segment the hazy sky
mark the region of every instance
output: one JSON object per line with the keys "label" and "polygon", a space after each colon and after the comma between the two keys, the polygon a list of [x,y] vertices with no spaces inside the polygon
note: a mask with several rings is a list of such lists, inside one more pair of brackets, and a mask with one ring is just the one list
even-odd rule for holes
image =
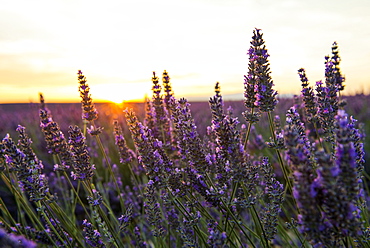
{"label": "hazy sky", "polygon": [[298,94],[301,89],[297,70],[304,66],[311,84],[324,78],[324,56],[330,54],[332,43],[337,40],[342,58],[341,69],[346,78],[346,91],[351,94],[364,91],[370,94],[370,0],[201,0],[108,0],[104,1],[84,0],[14,0],[10,1],[0,0],[0,103],[38,101],[38,93],[43,92],[47,102],[79,101],[77,78],[77,70],[82,70],[86,76],[91,89],[93,99],[117,101],[142,98],[146,92],[150,94],[152,72],[156,71],[161,78],[163,70],[168,70],[176,97],[202,97],[206,99],[213,95],[214,84],[219,80],[223,94],[243,94],[243,77],[248,71],[248,56],[246,55],[254,28],[262,29],[270,57],[272,77],[279,94],[293,93]]}

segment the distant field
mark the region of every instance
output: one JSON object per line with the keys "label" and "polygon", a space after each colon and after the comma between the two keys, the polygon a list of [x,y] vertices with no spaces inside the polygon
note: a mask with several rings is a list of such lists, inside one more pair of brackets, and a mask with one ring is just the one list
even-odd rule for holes
{"label": "distant field", "polygon": [[[44,149],[42,144],[38,144],[38,141],[43,142],[43,137],[39,127],[39,119],[38,114],[39,108],[39,104],[35,103],[27,104],[0,104],[0,137],[2,138],[9,132],[14,138],[17,135],[15,130],[19,124],[24,126],[28,129],[35,144]],[[112,122],[116,119],[124,126],[125,134],[129,135],[124,116],[123,110],[132,108],[141,121],[145,116],[145,107],[144,103],[125,103],[121,106],[111,103],[97,103],[96,107],[99,113],[99,117],[96,123],[106,129],[103,134],[107,140],[113,141],[112,126]],[[46,106],[51,112],[54,120],[60,124],[62,130],[66,133],[69,125],[82,125],[81,114],[81,103],[47,103]],[[347,102],[346,111],[361,123],[363,123],[365,133],[370,133],[370,95],[362,95],[349,96],[343,97]],[[197,126],[197,130],[202,136],[206,134],[207,126],[211,125],[211,113],[208,102],[191,102],[191,111]],[[294,103],[294,98],[284,98],[279,100],[274,113],[280,115],[282,122],[285,120],[285,113]],[[225,108],[232,107],[234,116],[238,116],[239,122],[246,123],[242,114],[245,109],[242,101],[225,101]],[[269,136],[267,121],[261,121],[256,127],[259,133],[263,135],[266,140]],[[370,150],[370,138],[368,135],[365,139],[365,152]],[[370,155],[368,151],[366,157],[366,162],[368,169],[370,166]]]}

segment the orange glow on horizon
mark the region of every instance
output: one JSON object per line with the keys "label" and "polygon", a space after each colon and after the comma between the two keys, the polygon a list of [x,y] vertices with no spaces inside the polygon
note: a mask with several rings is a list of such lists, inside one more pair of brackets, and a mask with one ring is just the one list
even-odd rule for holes
{"label": "orange glow on horizon", "polygon": [[146,90],[141,87],[134,87],[131,85],[119,84],[115,83],[107,84],[96,84],[90,86],[92,99],[96,102],[106,102],[106,101],[115,103],[119,104],[123,102],[143,102],[145,94],[148,94],[150,90],[150,82],[148,82],[148,86]]}
{"label": "orange glow on horizon", "polygon": [[[86,77],[91,90],[91,96],[94,102],[143,102],[146,94],[151,97],[151,77],[154,70],[161,80],[163,70],[168,70],[175,98],[185,97],[190,101],[206,101],[214,95],[214,86],[217,81],[221,84],[222,93],[225,98],[239,100],[243,93],[244,76],[248,73],[248,51],[254,28],[260,28],[268,51],[272,78],[279,96],[301,94],[300,82],[297,72],[298,68],[305,68],[311,87],[325,76],[324,56],[329,55],[333,41],[338,41],[341,73],[346,77],[344,94],[351,95],[358,93],[370,94],[370,82],[368,74],[370,51],[370,36],[362,30],[370,30],[369,0],[356,5],[349,1],[300,1],[282,0],[247,1],[235,0],[231,5],[223,1],[196,0],[174,2],[169,0],[113,1],[105,5],[95,1],[20,1],[6,1],[0,8],[1,35],[0,42],[0,103],[38,103],[38,92],[42,92],[49,103],[80,103],[76,73],[80,68]],[[263,15],[258,12],[261,8],[265,10]],[[87,9],[82,16],[81,9]]]}

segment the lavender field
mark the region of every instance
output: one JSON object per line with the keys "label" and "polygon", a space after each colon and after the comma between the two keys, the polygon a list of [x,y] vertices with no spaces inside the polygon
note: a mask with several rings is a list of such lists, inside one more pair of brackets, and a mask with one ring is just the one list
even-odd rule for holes
{"label": "lavender field", "polygon": [[[0,137],[4,137],[8,133],[13,137],[17,136],[16,128],[20,125],[27,127],[29,134],[33,141],[34,145],[46,155],[41,159],[45,162],[50,158],[47,153],[44,137],[40,128],[39,112],[40,108],[40,103],[29,103],[27,104],[0,104]],[[104,133],[102,134],[107,144],[114,142],[113,126],[112,122],[117,119],[122,126],[128,139],[129,147],[134,149],[134,145],[132,142],[125,119],[123,109],[133,109],[140,121],[144,121],[146,112],[145,109],[145,103],[133,102],[125,102],[122,106],[114,103],[99,103],[95,104],[97,110],[99,114],[99,118],[95,121],[98,126],[104,127]],[[68,127],[71,125],[83,125],[81,114],[81,103],[50,103],[46,105],[53,115],[53,119],[57,122],[64,133],[68,133]],[[361,125],[364,133],[366,134],[370,133],[370,108],[366,107],[370,105],[370,95],[359,94],[352,96],[342,96],[347,103],[345,108],[348,114],[355,117]],[[209,102],[190,102],[190,109],[198,132],[202,137],[207,135],[207,127],[211,125],[212,116]],[[273,113],[275,115],[279,115],[282,121],[285,121],[286,111],[296,103],[298,99],[293,98],[278,98],[278,103]],[[230,107],[233,109],[234,114],[240,122],[240,126],[247,123],[242,115],[245,110],[244,101],[225,101],[224,106],[225,110]],[[270,138],[270,133],[266,130],[269,128],[266,120],[255,125],[258,135],[260,135],[265,139]],[[366,151],[370,148],[370,136],[364,136],[364,146]],[[370,168],[370,154],[366,153],[365,158],[366,168]],[[113,151],[111,155],[116,158],[115,163],[119,160],[118,155],[115,151],[116,147],[112,145]],[[52,160],[49,165],[52,167]],[[43,157],[43,154],[38,155]]]}
{"label": "lavender field", "polygon": [[185,98],[178,99],[172,90],[169,74],[164,70],[161,80],[154,72],[152,79],[153,96],[144,103],[94,103],[87,78],[82,71],[78,71],[76,82],[82,103],[58,104],[48,103],[47,96],[40,95],[40,103],[0,105],[0,247],[370,247],[369,203],[369,159],[370,139],[365,135],[370,133],[370,95],[344,96],[345,81],[340,70],[340,58],[336,42],[332,46],[330,56],[325,57],[325,80],[314,83],[307,80],[304,69],[298,69],[297,82],[303,89],[293,98],[279,98],[270,75],[268,57],[261,30],[255,29],[250,43],[248,71],[244,81],[244,100],[223,102],[222,89],[226,85],[215,83],[215,93],[208,102],[188,102]]}

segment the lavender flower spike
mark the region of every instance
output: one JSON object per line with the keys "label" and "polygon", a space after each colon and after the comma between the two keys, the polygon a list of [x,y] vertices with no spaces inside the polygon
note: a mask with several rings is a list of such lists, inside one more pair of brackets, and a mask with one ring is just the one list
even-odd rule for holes
{"label": "lavender flower spike", "polygon": [[271,88],[274,85],[270,75],[270,69],[268,59],[269,55],[265,46],[261,31],[260,29],[255,29],[253,32],[253,38],[252,36],[251,46],[248,53],[250,58],[250,70],[252,69],[248,76],[251,76],[246,80],[251,80],[254,84],[255,99],[254,105],[258,107],[261,112],[268,112],[273,111],[277,103],[276,96],[277,92]]}
{"label": "lavender flower spike", "polygon": [[63,171],[69,168],[71,161],[71,155],[70,150],[64,135],[59,126],[52,118],[50,113],[46,110],[40,109],[39,116],[40,114],[40,126],[42,131],[44,135],[47,146],[47,149],[50,154],[56,154],[60,156],[61,161],[61,165],[55,165],[55,170]]}
{"label": "lavender flower spike", "polygon": [[[358,179],[358,174],[356,160],[357,154],[353,143],[351,139],[351,129],[347,115],[344,110],[339,110],[336,116],[337,125],[336,134],[337,138],[336,155],[336,162],[339,172],[337,184],[337,193],[338,197],[337,212],[331,220],[334,226],[336,226],[340,236],[348,235],[353,237],[359,234],[362,227],[359,214],[360,210],[357,203],[361,194],[361,180]],[[334,213],[332,209],[330,213]],[[345,191],[345,194],[341,193]]]}
{"label": "lavender flower spike", "polygon": [[162,142],[165,147],[169,147],[171,144],[172,137],[171,136],[169,115],[163,99],[163,95],[161,94],[162,90],[162,88],[158,81],[158,76],[157,78],[154,71],[152,79],[153,85],[152,89],[153,93],[152,101],[152,105],[154,109],[154,114],[157,127],[157,128],[152,130],[153,132],[153,136]]}
{"label": "lavender flower spike", "polygon": [[163,86],[165,94],[164,99],[165,105],[167,106],[170,99],[173,95],[171,83],[170,82],[170,78],[167,71],[165,69],[162,75]]}
{"label": "lavender flower spike", "polygon": [[82,224],[84,226],[83,230],[85,234],[85,239],[86,243],[92,247],[97,247],[102,248],[106,247],[103,242],[101,238],[101,235],[97,229],[94,229],[93,225],[85,219]]}
{"label": "lavender flower spike", "polygon": [[341,60],[339,54],[337,42],[332,43],[332,55],[329,59],[329,56],[326,57],[326,71],[325,69],[326,84],[327,86],[332,85],[337,88],[338,92],[344,90],[344,84],[345,78],[342,76],[339,65]]}
{"label": "lavender flower spike", "polygon": [[75,172],[72,172],[71,175],[75,180],[89,180],[94,176],[95,165],[91,165],[89,159],[90,159],[85,142],[85,138],[82,133],[78,126],[69,126],[69,143],[71,147],[71,152],[73,156],[74,168]]}
{"label": "lavender flower spike", "polygon": [[314,180],[315,174],[310,157],[310,148],[301,131],[303,124],[299,122],[299,116],[295,109],[291,108],[287,115],[287,124],[284,131],[285,144],[287,148],[286,157],[293,173],[294,179],[293,194],[297,202],[300,213],[298,222],[299,222],[302,232],[306,234],[308,239],[311,243],[318,244],[322,244],[322,236],[320,231],[319,231],[322,226],[321,213],[318,206],[319,206],[317,199],[315,197],[316,191],[314,185]]}
{"label": "lavender flower spike", "polygon": [[170,107],[175,128],[176,139],[177,139],[180,152],[183,159],[186,160],[191,167],[195,167],[198,172],[204,172],[210,165],[209,160],[206,155],[205,150],[202,146],[202,143],[199,135],[193,118],[190,109],[190,105],[186,99],[182,98],[177,101],[172,97],[169,102]]}
{"label": "lavender flower spike", "polygon": [[270,201],[266,204],[266,208],[261,219],[264,226],[265,235],[268,240],[272,240],[277,233],[278,217],[281,211],[282,204],[284,200],[284,186],[276,179],[271,166],[267,157],[262,158],[261,168],[263,172],[264,181],[265,185],[265,193]]}
{"label": "lavender flower spike", "polygon": [[151,130],[138,121],[138,119],[132,111],[126,110],[126,120],[128,125],[138,153],[138,161],[142,164],[145,169],[149,179],[153,180],[157,185],[165,185],[167,179],[166,174],[172,170],[173,165],[163,150],[162,143],[156,139],[151,135]]}
{"label": "lavender flower spike", "polygon": [[78,74],[79,88],[80,95],[82,99],[81,104],[82,102],[82,107],[83,111],[82,118],[87,121],[92,121],[97,119],[98,117],[98,113],[93,103],[92,102],[91,94],[89,93],[90,89],[88,85],[87,83],[86,85],[87,80],[80,69],[77,74]]}
{"label": "lavender flower spike", "polygon": [[305,110],[307,117],[308,121],[316,121],[317,119],[316,115],[317,115],[317,106],[315,95],[312,87],[308,87],[309,84],[306,76],[305,69],[302,68],[298,70],[298,72],[299,76],[302,83],[302,91],[301,91],[303,99]]}
{"label": "lavender flower spike", "polygon": [[38,159],[31,146],[32,141],[27,134],[24,127],[19,125],[17,129],[19,133],[19,139],[18,143],[20,150],[24,153],[25,157],[25,161],[28,167],[22,169],[24,173],[20,174],[25,179],[21,181],[22,188],[29,194],[31,201],[38,201],[44,199],[46,195],[49,191],[47,179],[43,173],[42,175],[42,171],[44,167],[41,161]]}
{"label": "lavender flower spike", "polygon": [[116,146],[117,146],[120,158],[120,161],[122,164],[129,163],[134,160],[135,156],[135,154],[132,150],[127,147],[126,142],[124,137],[122,128],[119,124],[117,120],[114,120],[113,125],[114,123],[114,128],[115,142]]}
{"label": "lavender flower spike", "polygon": [[32,148],[30,147],[31,141],[25,133],[24,127],[19,126],[18,130],[20,133],[20,149],[18,149],[14,142],[8,135],[3,139],[4,151],[7,164],[10,170],[16,172],[17,179],[18,179],[21,190],[28,194],[30,198],[30,201],[39,201],[45,198],[47,193],[49,190],[45,176],[46,175],[41,174],[41,169],[44,167],[33,152]]}

